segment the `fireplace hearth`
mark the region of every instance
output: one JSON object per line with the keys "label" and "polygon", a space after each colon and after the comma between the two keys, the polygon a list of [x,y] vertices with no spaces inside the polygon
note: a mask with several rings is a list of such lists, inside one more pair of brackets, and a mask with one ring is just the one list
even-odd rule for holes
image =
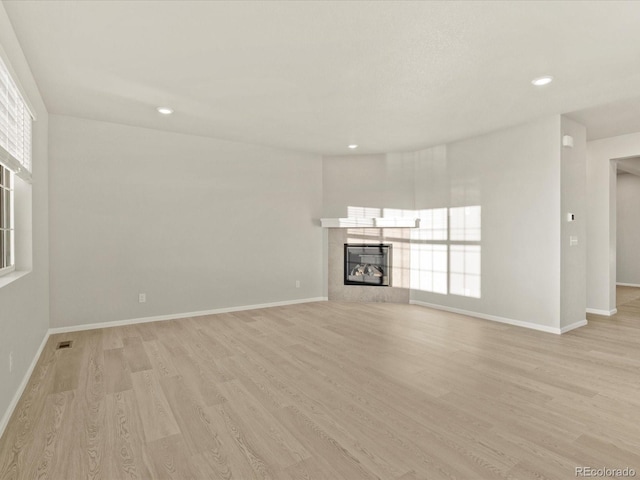
{"label": "fireplace hearth", "polygon": [[344,244],[344,285],[387,286],[391,286],[391,250],[392,246],[388,244],[373,245],[369,244]]}

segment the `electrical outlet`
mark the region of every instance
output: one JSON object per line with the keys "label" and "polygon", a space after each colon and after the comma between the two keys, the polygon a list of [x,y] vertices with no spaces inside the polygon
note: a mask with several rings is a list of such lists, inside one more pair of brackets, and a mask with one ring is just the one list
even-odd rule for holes
{"label": "electrical outlet", "polygon": [[296,280],[296,288],[300,288],[300,280]]}
{"label": "electrical outlet", "polygon": [[9,369],[10,373],[12,372],[13,364],[13,352],[10,352],[9,355]]}
{"label": "electrical outlet", "polygon": [[139,303],[146,303],[146,294],[144,293],[139,293]]}

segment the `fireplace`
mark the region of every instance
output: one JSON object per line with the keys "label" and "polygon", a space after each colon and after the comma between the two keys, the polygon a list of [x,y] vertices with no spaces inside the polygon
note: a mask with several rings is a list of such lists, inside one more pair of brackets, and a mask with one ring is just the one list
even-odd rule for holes
{"label": "fireplace", "polygon": [[380,244],[376,245],[366,244],[344,244],[344,285],[391,286],[391,250],[392,246],[389,244]]}

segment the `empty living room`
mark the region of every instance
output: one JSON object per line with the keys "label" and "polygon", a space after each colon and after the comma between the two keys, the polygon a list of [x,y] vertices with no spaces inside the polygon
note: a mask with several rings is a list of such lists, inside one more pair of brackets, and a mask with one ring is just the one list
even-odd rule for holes
{"label": "empty living room", "polygon": [[640,1],[109,0],[0,0],[0,480],[189,480],[559,480],[577,478],[634,478],[640,473]]}

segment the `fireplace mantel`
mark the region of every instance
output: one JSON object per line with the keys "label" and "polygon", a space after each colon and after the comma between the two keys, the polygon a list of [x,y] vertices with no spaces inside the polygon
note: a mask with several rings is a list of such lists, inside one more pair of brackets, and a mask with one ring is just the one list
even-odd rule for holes
{"label": "fireplace mantel", "polygon": [[380,217],[376,218],[321,218],[321,226],[324,228],[419,228],[420,220],[416,218],[390,217]]}

